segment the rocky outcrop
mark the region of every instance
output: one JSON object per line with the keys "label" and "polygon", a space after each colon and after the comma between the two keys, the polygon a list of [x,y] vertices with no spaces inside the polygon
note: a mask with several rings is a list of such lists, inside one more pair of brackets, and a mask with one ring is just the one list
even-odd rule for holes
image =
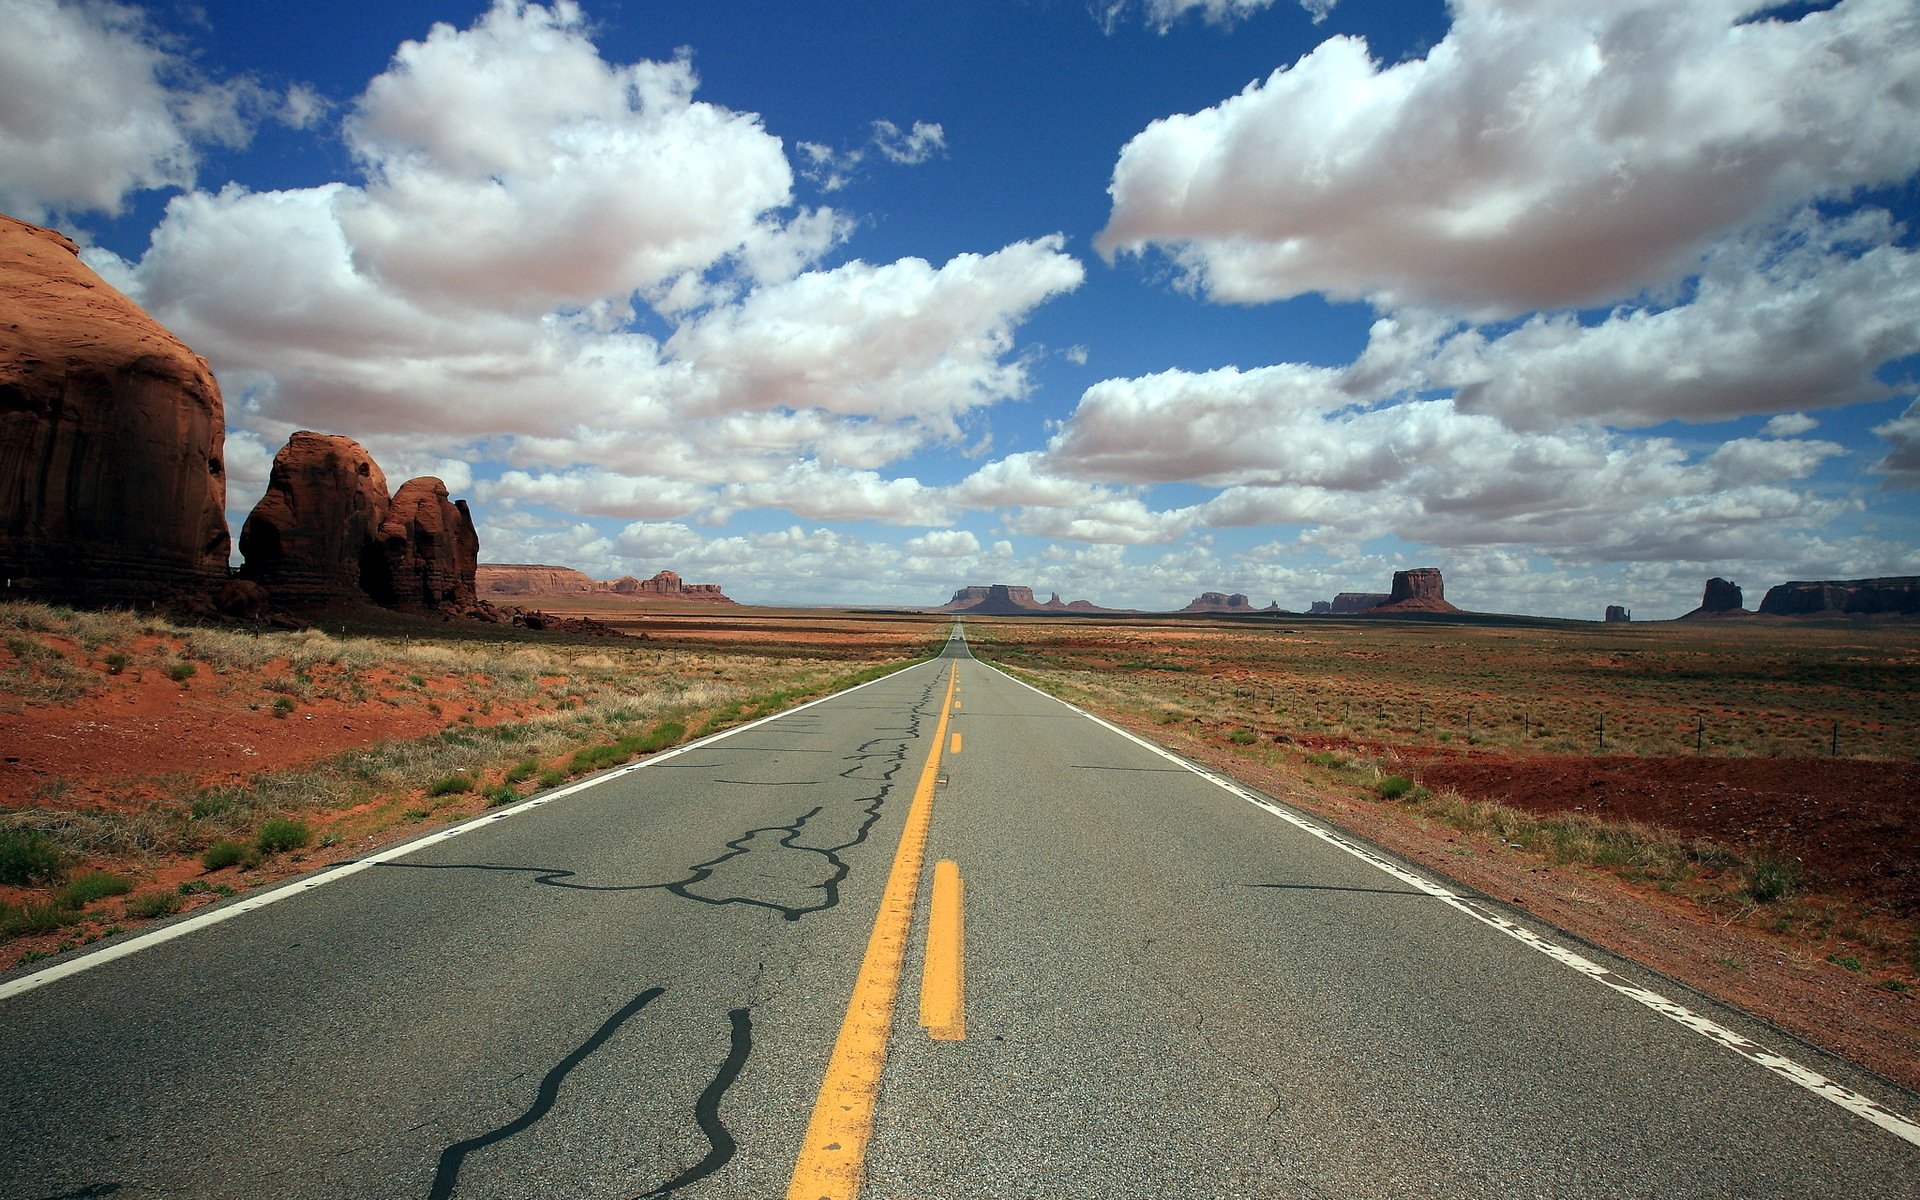
{"label": "rocky outcrop", "polygon": [[717,584],[685,584],[677,573],[663,569],[645,581],[628,576],[603,586],[614,593],[641,599],[664,599],[727,603],[734,602],[725,596]]}
{"label": "rocky outcrop", "polygon": [[478,602],[475,579],[479,542],[466,502],[452,500],[443,481],[429,476],[411,480],[390,496],[385,475],[364,447],[347,437],[300,430],[276,453],[266,493],[249,515],[241,531],[242,578],[264,589],[276,608],[359,601],[491,619]]}
{"label": "rocky outcrop", "polygon": [[1350,615],[1369,611],[1387,602],[1391,597],[1386,594],[1377,594],[1344,592],[1337,594],[1328,609],[1331,615]]}
{"label": "rocky outcrop", "polygon": [[0,572],[12,592],[91,603],[121,603],[183,593],[210,594],[228,574],[229,536],[225,521],[224,412],[220,391],[205,361],[80,261],[75,243],[55,232],[0,215]]}
{"label": "rocky outcrop", "polygon": [[1178,611],[1188,613],[1250,613],[1255,611],[1247,595],[1238,593],[1231,594],[1215,592],[1204,592]]}
{"label": "rocky outcrop", "polygon": [[1328,601],[1313,601],[1310,606],[1309,615],[1329,615],[1332,611],[1332,604]]}
{"label": "rocky outcrop", "polygon": [[735,603],[724,594],[718,584],[685,584],[679,575],[671,571],[661,571],[645,581],[627,575],[609,582],[597,580],[573,568],[533,564],[483,564],[478,567],[479,590],[482,594],[495,597],[529,596],[618,595],[638,600],[670,599],[730,604]]}
{"label": "rocky outcrop", "polygon": [[1041,610],[1047,607],[1036,600],[1030,586],[996,584],[985,586],[972,585],[958,589],[941,611],[965,611],[985,614],[1004,611],[1012,613]]}
{"label": "rocky outcrop", "polygon": [[1713,577],[1706,582],[1700,606],[1684,615],[1682,619],[1693,619],[1749,615],[1743,606],[1744,600],[1742,591],[1737,584],[1723,578]]}
{"label": "rocky outcrop", "polygon": [[478,564],[476,571],[476,583],[479,593],[490,596],[551,595],[589,594],[602,589],[603,585],[584,573],[571,568],[532,564]]}
{"label": "rocky outcrop", "polygon": [[275,456],[266,492],[243,524],[239,545],[245,561],[241,574],[265,588],[277,604],[293,605],[369,599],[385,605],[395,600],[393,581],[379,539],[391,502],[385,476],[364,447],[347,437],[299,430]]}
{"label": "rocky outcrop", "polygon": [[435,609],[463,609],[477,600],[476,573],[479,540],[465,500],[451,501],[446,485],[436,477],[423,477],[408,481],[393,495],[386,519],[379,527],[379,537],[393,602],[405,606],[419,606]]}
{"label": "rocky outcrop", "polygon": [[1629,609],[1619,605],[1608,605],[1605,610],[1604,619],[1605,623],[1631,623],[1631,613]]}
{"label": "rocky outcrop", "polygon": [[1395,572],[1390,593],[1386,602],[1368,611],[1376,613],[1454,613],[1460,611],[1445,600],[1442,574],[1438,568],[1425,567]]}
{"label": "rocky outcrop", "polygon": [[1920,616],[1920,575],[1857,580],[1816,582],[1796,581],[1777,585],[1768,591],[1759,608],[1760,614],[1776,616]]}

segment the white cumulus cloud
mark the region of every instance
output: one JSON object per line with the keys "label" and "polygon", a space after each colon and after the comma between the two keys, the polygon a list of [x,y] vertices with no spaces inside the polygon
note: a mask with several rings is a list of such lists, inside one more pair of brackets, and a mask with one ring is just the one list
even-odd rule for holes
{"label": "white cumulus cloud", "polygon": [[1731,231],[1780,218],[1813,197],[1845,197],[1857,188],[1906,178],[1920,162],[1920,12],[1907,0],[1849,0],[1793,20],[1771,19],[1756,2],[1632,0],[1602,5],[1528,0],[1454,0],[1450,33],[1424,57],[1383,66],[1359,38],[1337,37],[1209,110],[1157,120],[1125,145],[1113,172],[1111,220],[1097,242],[1105,254],[1162,248],[1194,284],[1221,301],[1264,301],[1311,292],[1488,314],[1603,302],[1685,274],[1702,249]]}
{"label": "white cumulus cloud", "polygon": [[114,3],[65,0],[11,0],[4,13],[5,35],[0,37],[0,211],[41,223],[59,214],[119,213],[131,192],[191,186],[205,145],[240,146],[250,140],[257,118],[277,102],[265,88],[250,79],[211,80],[196,72],[190,58],[157,31],[138,7]]}

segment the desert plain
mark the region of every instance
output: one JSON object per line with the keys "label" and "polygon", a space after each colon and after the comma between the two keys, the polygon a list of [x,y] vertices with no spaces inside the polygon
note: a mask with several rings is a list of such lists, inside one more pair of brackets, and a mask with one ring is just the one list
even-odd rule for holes
{"label": "desert plain", "polygon": [[[1909,622],[1738,620],[1632,624],[1484,618],[1257,616],[968,617],[963,625],[978,657],[1442,876],[1628,956],[1908,1086],[1920,1086],[1920,820],[1920,629]],[[827,693],[935,653],[954,623],[944,614],[677,604],[583,595],[540,599],[555,616],[592,618],[626,636],[600,637],[415,618],[347,607],[296,631],[182,623],[129,611],[88,612],[28,603],[1,604],[0,970],[21,968],[559,786],[567,781]]]}

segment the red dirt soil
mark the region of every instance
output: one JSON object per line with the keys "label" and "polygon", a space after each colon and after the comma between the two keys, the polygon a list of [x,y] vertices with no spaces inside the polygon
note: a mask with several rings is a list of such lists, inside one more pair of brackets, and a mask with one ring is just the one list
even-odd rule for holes
{"label": "red dirt soil", "polygon": [[1837,888],[1913,917],[1920,913],[1920,764],[1836,759],[1528,756],[1510,758],[1478,755],[1466,759],[1427,758],[1415,770],[1425,786],[1454,788],[1466,796],[1497,801],[1541,815],[1579,811],[1610,820],[1631,820],[1749,850],[1770,849],[1797,857],[1818,886]]}

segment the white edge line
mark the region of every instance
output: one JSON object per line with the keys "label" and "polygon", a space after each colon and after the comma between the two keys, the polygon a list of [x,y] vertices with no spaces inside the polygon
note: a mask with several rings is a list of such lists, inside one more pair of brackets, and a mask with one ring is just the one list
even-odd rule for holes
{"label": "white edge line", "polygon": [[1920,1146],[1920,1126],[1876,1101],[1766,1048],[1662,995],[1634,984],[1610,969],[1548,939],[1498,913],[1406,869],[1341,834],[1254,793],[1233,780],[1190,761],[1100,717],[1018,679],[990,663],[976,660],[1021,686],[1062,705],[1143,748],[1471,917],[1509,936],[1540,953],[1633,1000],[1915,1146]]}
{"label": "white edge line", "polygon": [[100,948],[0,985],[0,1003],[23,993],[340,880],[374,866],[391,862],[485,825],[517,815],[785,717],[895,677],[924,663],[916,663],[863,683],[650,756],[498,810],[486,812],[402,844],[248,896],[233,903]]}

